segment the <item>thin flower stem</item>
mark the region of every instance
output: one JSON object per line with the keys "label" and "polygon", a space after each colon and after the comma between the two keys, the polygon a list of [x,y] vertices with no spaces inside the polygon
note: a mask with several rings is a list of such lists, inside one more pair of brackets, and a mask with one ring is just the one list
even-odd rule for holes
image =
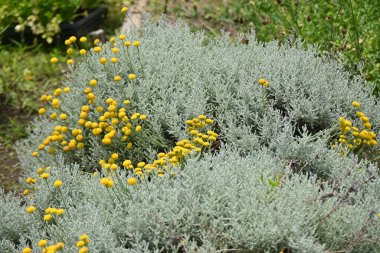
{"label": "thin flower stem", "polygon": [[129,57],[128,59],[129,53],[128,56],[126,55],[125,50],[125,46],[122,46],[123,54],[125,58],[128,65],[129,65],[129,69],[132,74],[133,70]]}
{"label": "thin flower stem", "polygon": [[144,78],[146,76],[145,73],[141,59],[141,54],[139,49],[137,46],[138,54],[138,60],[139,60],[143,75]]}
{"label": "thin flower stem", "polygon": [[68,206],[66,202],[62,192],[60,188],[58,188],[58,190],[61,196],[63,203],[65,207],[65,209],[67,213],[69,218],[71,218],[68,210]]}
{"label": "thin flower stem", "polygon": [[127,54],[129,61],[131,73],[135,72],[134,71],[133,67],[132,62],[129,51],[129,49],[127,46]]}

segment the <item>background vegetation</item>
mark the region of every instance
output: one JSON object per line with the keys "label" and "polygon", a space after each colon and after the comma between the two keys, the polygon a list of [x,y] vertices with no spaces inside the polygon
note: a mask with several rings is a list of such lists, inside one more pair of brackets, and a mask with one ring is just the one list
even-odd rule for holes
{"label": "background vegetation", "polygon": [[269,41],[277,38],[282,42],[292,35],[299,36],[308,43],[320,45],[321,53],[326,53],[335,58],[342,60],[347,68],[354,74],[363,74],[367,80],[375,82],[377,86],[376,93],[380,91],[380,33],[380,21],[378,12],[380,8],[380,2],[369,0],[331,0],[327,1],[321,0],[312,1],[284,0],[270,1],[254,0],[226,0],[222,1],[216,0],[169,0],[163,1],[151,0],[147,11],[153,12],[158,16],[163,12],[167,14],[169,18],[183,18],[195,29],[204,29],[210,35],[217,36],[222,29],[234,34],[241,32],[246,32],[252,29],[256,32],[257,38],[261,41]]}
{"label": "background vegetation", "polygon": [[[59,23],[53,23],[54,29],[46,25],[52,24],[50,19],[58,18],[57,22],[64,22],[75,17],[77,9],[94,7],[100,4],[106,6],[108,10],[107,19],[101,27],[111,37],[120,26],[125,16],[120,13],[120,7],[124,4],[128,5],[131,1],[114,0],[96,1],[73,0],[69,1],[6,1],[1,1],[0,8],[0,106],[0,161],[1,165],[0,176],[0,186],[7,190],[15,190],[18,186],[17,181],[19,174],[18,160],[14,151],[13,145],[15,141],[26,136],[26,127],[35,116],[40,105],[39,97],[44,93],[50,92],[59,86],[64,77],[67,70],[64,58],[65,50],[64,45],[55,45],[41,44],[36,41],[29,46],[15,41],[6,44],[1,42],[1,38],[9,27],[19,24],[26,26],[31,25],[38,25],[42,30],[38,31],[52,37],[57,31]],[[39,16],[34,23],[25,22],[31,14]],[[49,60],[53,57],[59,57],[58,65],[52,65]]]}

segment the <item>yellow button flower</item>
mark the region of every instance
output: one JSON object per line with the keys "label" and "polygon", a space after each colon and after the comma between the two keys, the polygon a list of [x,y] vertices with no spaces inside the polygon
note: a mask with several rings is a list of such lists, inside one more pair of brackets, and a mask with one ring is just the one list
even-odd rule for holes
{"label": "yellow button flower", "polygon": [[129,185],[133,186],[137,184],[137,182],[136,178],[132,177],[128,179],[127,182]]}
{"label": "yellow button flower", "polygon": [[47,173],[43,173],[43,175],[42,173],[40,177],[43,179],[45,179],[49,178],[50,175]]}
{"label": "yellow button flower", "polygon": [[107,59],[103,57],[100,59],[100,63],[104,65],[105,63],[106,65]]}
{"label": "yellow button flower", "polygon": [[45,217],[43,218],[45,221],[49,221],[52,220],[52,215],[51,214],[47,214],[43,216]]}
{"label": "yellow button flower", "polygon": [[58,62],[58,58],[56,57],[52,57],[50,60],[50,61],[52,64],[56,64]]}
{"label": "yellow button flower", "polygon": [[101,51],[101,47],[94,47],[94,51],[95,53],[99,53]]}
{"label": "yellow button flower", "polygon": [[96,86],[97,84],[97,80],[93,79],[89,81],[89,85],[92,86]]}
{"label": "yellow button flower", "polygon": [[24,247],[26,248],[23,248],[22,253],[32,253],[32,249],[28,247]]}
{"label": "yellow button flower", "polygon": [[83,247],[79,249],[78,253],[87,253],[88,252],[88,248],[87,247]]}
{"label": "yellow button flower", "polygon": [[56,180],[53,185],[54,185],[54,187],[58,188],[62,186],[62,184],[63,184],[61,180]]}
{"label": "yellow button flower", "polygon": [[34,206],[30,206],[26,208],[26,212],[29,214],[33,213],[36,209]]}
{"label": "yellow button flower", "polygon": [[38,247],[45,247],[47,244],[47,240],[40,240],[38,243]]}
{"label": "yellow button flower", "polygon": [[352,104],[354,107],[359,108],[360,107],[360,103],[356,101],[353,101]]}

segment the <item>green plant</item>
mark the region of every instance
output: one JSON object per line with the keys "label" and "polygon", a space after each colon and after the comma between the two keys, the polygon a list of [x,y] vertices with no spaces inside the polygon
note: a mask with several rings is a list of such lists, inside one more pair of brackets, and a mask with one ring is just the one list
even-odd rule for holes
{"label": "green plant", "polygon": [[28,28],[36,35],[39,35],[49,43],[52,43],[54,35],[56,35],[60,30],[60,24],[66,22],[72,22],[77,15],[83,15],[77,11],[83,12],[84,9],[96,7],[103,3],[103,0],[90,1],[84,0],[56,1],[52,0],[42,1],[22,1],[4,0],[0,8],[0,32],[4,32],[8,28],[14,28],[18,33]]}
{"label": "green plant", "polygon": [[150,1],[150,10],[157,14],[161,14],[165,9],[169,14],[173,14],[177,17],[184,18],[196,27],[204,29],[216,35],[220,26],[224,29],[233,33],[240,32],[246,32],[250,29],[254,29],[259,40],[266,41],[277,39],[282,42],[292,35],[299,36],[308,43],[319,44],[321,51],[337,58],[341,58],[347,68],[356,74],[360,73],[364,75],[367,80],[375,82],[377,86],[376,94],[380,89],[380,45],[380,39],[378,31],[380,27],[377,11],[380,7],[379,1],[359,1],[355,0],[345,1],[340,0],[320,1],[252,1],[248,0],[240,1],[224,1],[205,0],[201,1],[166,1],[167,5],[162,1]]}
{"label": "green plant", "polygon": [[[1,215],[0,224],[7,224],[1,232],[0,251],[20,251],[25,248],[52,247],[61,241],[68,252],[88,249],[94,252],[168,252],[289,251],[313,252],[336,251],[367,252],[379,249],[380,206],[378,200],[380,177],[378,167],[364,156],[361,160],[352,153],[341,154],[330,147],[339,116],[347,117],[355,113],[352,102],[360,101],[363,111],[371,120],[371,131],[377,133],[380,128],[380,107],[367,82],[358,76],[351,78],[340,63],[325,57],[318,57],[317,49],[297,41],[280,45],[276,42],[259,43],[253,34],[241,35],[236,41],[227,37],[208,39],[201,33],[193,33],[182,23],[171,25],[161,19],[158,23],[145,21],[142,30],[132,32],[128,37],[121,35],[108,42],[96,42],[95,47],[84,51],[85,39],[69,38],[69,71],[62,87],[41,97],[48,104],[39,110],[40,116],[29,129],[29,137],[18,143],[18,152],[25,176],[24,207],[16,200],[0,199],[6,213],[17,212],[17,219]],[[207,125],[220,135],[216,141],[214,132],[193,131]],[[379,145],[370,145],[366,151],[379,153]],[[193,151],[193,145],[201,150],[182,156],[184,149]],[[5,235],[8,226],[14,226],[15,233]],[[174,142],[186,138],[189,134],[195,137],[188,141]],[[23,224],[31,220],[31,225],[23,232]],[[244,37],[249,43],[238,43]],[[206,139],[215,142],[206,144]],[[78,58],[71,58],[77,52]]]}
{"label": "green plant", "polygon": [[15,47],[9,46],[2,46],[0,49],[0,67],[2,74],[0,78],[0,103],[2,108],[4,108],[4,112],[13,110],[22,111],[26,114],[29,115],[38,108],[38,102],[36,102],[42,90],[52,90],[59,82],[62,78],[62,72],[59,71],[59,66],[53,65],[49,62],[52,55],[56,55],[58,51],[54,50],[50,52],[44,52],[45,49],[38,47],[30,48],[19,45]]}

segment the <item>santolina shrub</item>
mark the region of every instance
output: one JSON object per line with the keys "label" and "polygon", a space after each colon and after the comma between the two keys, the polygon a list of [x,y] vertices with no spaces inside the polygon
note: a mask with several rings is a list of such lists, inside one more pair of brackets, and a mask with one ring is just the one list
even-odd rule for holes
{"label": "santolina shrub", "polygon": [[[379,246],[378,230],[380,219],[378,167],[371,163],[378,153],[376,134],[380,121],[378,103],[360,77],[350,79],[339,63],[317,57],[315,48],[305,49],[301,42],[280,46],[275,42],[265,44],[257,43],[253,34],[243,35],[249,41],[247,45],[232,41],[227,37],[210,40],[199,33],[190,33],[189,28],[180,22],[172,27],[162,20],[157,24],[146,21],[142,30],[134,32],[128,37],[121,35],[106,43],[97,42],[90,49],[86,38],[71,38],[66,41],[70,71],[61,88],[40,98],[48,105],[39,111],[41,115],[30,128],[30,137],[18,144],[18,151],[25,173],[25,206],[15,198],[1,200],[9,213],[24,211],[15,222],[15,233],[6,237],[2,235],[1,250],[5,252],[57,251],[62,250],[84,252],[195,252],[225,252],[229,250],[322,252],[326,250],[368,251]],[[2,216],[3,224],[11,224],[14,216]]]}

